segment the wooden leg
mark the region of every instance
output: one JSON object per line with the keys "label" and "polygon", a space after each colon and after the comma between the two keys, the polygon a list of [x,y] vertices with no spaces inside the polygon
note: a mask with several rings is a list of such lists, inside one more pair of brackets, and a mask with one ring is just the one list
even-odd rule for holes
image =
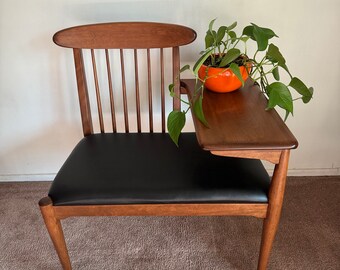
{"label": "wooden leg", "polygon": [[40,210],[44,219],[46,226],[55,248],[59,257],[61,263],[64,270],[70,270],[72,269],[67,249],[61,225],[60,220],[55,217],[52,201],[49,197],[45,197],[39,201]]}
{"label": "wooden leg", "polygon": [[284,150],[281,155],[279,163],[275,167],[269,192],[269,203],[268,207],[267,216],[264,221],[263,226],[260,254],[259,259],[258,266],[258,270],[266,270],[268,262],[270,253],[275,236],[278,226],[280,218],[285,187],[288,166],[289,156],[290,150]]}

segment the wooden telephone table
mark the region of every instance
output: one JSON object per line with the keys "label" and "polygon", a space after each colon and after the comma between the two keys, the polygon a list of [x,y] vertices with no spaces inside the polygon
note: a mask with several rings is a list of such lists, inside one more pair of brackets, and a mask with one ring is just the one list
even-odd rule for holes
{"label": "wooden telephone table", "polygon": [[[214,155],[230,157],[251,158],[269,161],[275,165],[268,196],[268,203],[245,204],[230,204],[230,215],[238,215],[253,216],[264,219],[260,255],[258,269],[266,269],[270,252],[278,226],[282,207],[287,173],[290,150],[297,148],[298,144],[296,139],[275,110],[265,110],[267,104],[267,100],[260,90],[259,87],[248,80],[243,88],[236,91],[225,94],[221,94],[208,91],[204,91],[203,108],[206,119],[209,124],[209,129],[205,126],[193,115],[193,119],[197,138],[200,145],[204,150],[209,151]],[[182,89],[187,92],[190,99],[195,88],[195,80],[188,79],[186,80],[181,80]]]}

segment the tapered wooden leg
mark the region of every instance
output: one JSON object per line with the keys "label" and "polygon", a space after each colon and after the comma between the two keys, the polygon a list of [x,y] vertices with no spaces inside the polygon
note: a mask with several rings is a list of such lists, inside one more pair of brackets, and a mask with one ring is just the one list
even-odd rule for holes
{"label": "tapered wooden leg", "polygon": [[271,185],[269,192],[269,202],[267,216],[264,221],[263,226],[260,254],[259,259],[258,266],[258,270],[266,270],[268,262],[270,253],[273,243],[278,226],[280,218],[283,200],[287,173],[289,157],[290,150],[284,150],[281,155],[279,164],[276,164],[273,175]]}
{"label": "tapered wooden leg", "polygon": [[72,269],[67,249],[60,221],[55,216],[52,201],[49,197],[45,197],[39,201],[40,209],[45,222],[46,226],[55,248],[59,257],[61,263],[64,270],[70,270]]}

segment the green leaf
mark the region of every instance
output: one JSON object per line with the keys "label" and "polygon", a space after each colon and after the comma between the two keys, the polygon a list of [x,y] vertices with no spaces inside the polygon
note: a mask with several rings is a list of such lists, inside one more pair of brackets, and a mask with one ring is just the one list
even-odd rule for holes
{"label": "green leaf", "polygon": [[216,31],[214,30],[211,32],[214,39],[216,39],[217,35]]}
{"label": "green leaf", "polygon": [[173,97],[175,96],[174,89],[174,83],[170,84],[169,84],[168,88],[170,93],[170,96]]}
{"label": "green leaf", "polygon": [[216,45],[217,45],[221,42],[225,35],[227,28],[226,26],[222,26],[218,29],[216,39]]}
{"label": "green leaf", "polygon": [[294,76],[289,84],[289,86],[293,88],[301,95],[302,95],[302,99],[304,103],[308,103],[311,99],[313,96],[314,91],[313,87],[308,88],[299,78],[295,77]]}
{"label": "green leaf", "polygon": [[279,50],[279,48],[273,44],[270,44],[266,53],[266,58],[273,63],[278,63],[280,65],[285,64],[286,61],[283,56]]}
{"label": "green leaf", "polygon": [[286,70],[290,77],[293,78],[287,66],[285,65],[287,64],[280,64],[281,67]]}
{"label": "green leaf", "polygon": [[193,68],[193,72],[197,78],[198,75],[198,71],[201,66],[202,66],[206,59],[210,56],[212,51],[213,51],[213,48],[212,48],[208,50],[198,59]]}
{"label": "green leaf", "polygon": [[244,81],[242,77],[241,70],[240,72],[240,67],[235,63],[231,63],[230,66],[230,68],[237,77],[241,82],[242,84],[242,88],[244,85]]}
{"label": "green leaf", "polygon": [[173,142],[178,146],[178,142],[179,136],[184,126],[186,121],[186,117],[184,112],[178,111],[172,111],[168,116],[167,120],[167,124],[168,132]]}
{"label": "green leaf", "polygon": [[190,65],[186,65],[184,66],[180,69],[180,73],[181,73],[189,69],[190,69]]}
{"label": "green leaf", "polygon": [[253,26],[258,28],[261,29],[262,32],[267,35],[269,39],[273,38],[274,36],[277,37],[278,37],[274,32],[274,31],[268,28],[266,28],[260,27],[253,23],[252,24]]}
{"label": "green leaf", "polygon": [[213,32],[212,27],[213,29],[213,25],[217,18],[213,19],[209,24],[209,30],[208,31],[212,33]]}
{"label": "green leaf", "polygon": [[312,97],[312,94],[305,84],[299,79],[297,77],[293,77],[289,85],[290,86],[295,89],[298,93],[304,97]]}
{"label": "green leaf", "polygon": [[235,32],[233,31],[229,31],[228,34],[231,39],[231,43],[233,44],[236,40],[237,36]]}
{"label": "green leaf", "polygon": [[232,30],[233,29],[237,26],[237,22],[235,20],[235,22],[231,24],[231,25],[227,27],[228,31]]}
{"label": "green leaf", "polygon": [[290,92],[287,86],[284,84],[280,82],[274,82],[266,87],[266,92],[268,93],[269,97],[267,108],[268,109],[274,108],[277,105],[285,110],[290,113],[293,113],[293,100]]}
{"label": "green leaf", "polygon": [[279,81],[280,79],[279,71],[278,67],[275,67],[272,72],[273,76],[275,79],[275,80]]}
{"label": "green leaf", "polygon": [[314,91],[313,87],[312,87],[308,88],[308,89],[311,95],[310,96],[306,96],[302,97],[302,99],[304,103],[308,103],[311,99],[313,95]]}
{"label": "green leaf", "polygon": [[268,45],[268,41],[269,39],[267,35],[258,27],[254,25],[253,34],[255,39],[257,43],[258,49],[260,51],[265,51]]}
{"label": "green leaf", "polygon": [[216,31],[213,30],[213,25],[216,19],[216,18],[212,20],[209,24],[209,28],[207,32],[206,39],[206,43],[208,40],[208,44],[212,43],[211,44],[211,45],[205,48],[208,48],[214,44],[215,43],[217,34]]}
{"label": "green leaf", "polygon": [[286,121],[288,117],[290,112],[286,110],[284,121]]}
{"label": "green leaf", "polygon": [[235,60],[239,57],[241,53],[239,49],[235,48],[229,49],[222,59],[219,65],[219,67],[223,67],[228,65],[230,63]]}
{"label": "green leaf", "polygon": [[[251,23],[253,24],[246,26],[243,30],[242,35],[248,36],[249,37],[254,40],[258,42],[258,45],[259,51],[263,51],[267,47],[266,44],[268,44],[268,40],[275,36],[277,37],[277,35],[271,29],[267,28],[260,27],[255,24]],[[260,42],[260,46],[259,44]]]}
{"label": "green leaf", "polygon": [[201,94],[198,99],[194,102],[193,107],[193,111],[195,115],[200,121],[203,124],[207,127],[208,127],[208,123],[206,119],[204,114],[202,105],[203,97]]}
{"label": "green leaf", "polygon": [[287,72],[290,76],[292,79],[292,76],[289,71],[287,66],[286,65],[286,61],[285,59],[279,50],[279,48],[273,44],[270,44],[266,53],[266,58],[273,63],[278,63],[278,65],[287,71]]}
{"label": "green leaf", "polygon": [[268,40],[275,36],[277,37],[277,36],[271,29],[265,28],[260,27],[255,24],[252,23],[253,29],[253,36],[257,43],[259,52],[260,51],[265,51],[268,45]]}
{"label": "green leaf", "polygon": [[206,33],[205,40],[205,47],[206,49],[212,46],[213,46],[214,42],[214,38],[210,32],[209,31]]}
{"label": "green leaf", "polygon": [[253,35],[254,26],[250,25],[248,26],[246,26],[243,30],[242,35],[245,35],[253,39],[254,40],[255,40],[254,33]]}

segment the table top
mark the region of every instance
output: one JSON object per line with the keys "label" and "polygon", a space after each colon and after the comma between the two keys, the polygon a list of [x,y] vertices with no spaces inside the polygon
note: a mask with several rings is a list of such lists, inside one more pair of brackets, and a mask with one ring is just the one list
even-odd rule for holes
{"label": "table top", "polygon": [[[254,84],[251,80],[247,80],[244,87],[232,92],[222,94],[204,90],[203,109],[209,127],[204,126],[193,114],[193,119],[195,127],[197,138],[200,145],[204,150],[212,151],[227,150],[275,150],[292,149],[297,148],[298,144],[297,140],[274,109],[266,110],[267,100],[258,86]],[[189,98],[191,97],[195,86],[195,80],[191,79],[183,79],[182,83],[188,91]]]}

